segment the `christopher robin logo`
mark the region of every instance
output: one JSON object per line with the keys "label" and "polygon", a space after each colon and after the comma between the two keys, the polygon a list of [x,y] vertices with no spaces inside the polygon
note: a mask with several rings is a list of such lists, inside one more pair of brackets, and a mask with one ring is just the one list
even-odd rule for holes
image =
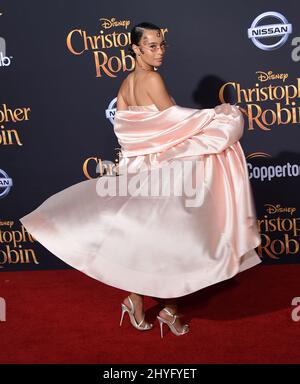
{"label": "christopher robin logo", "polygon": [[245,88],[240,82],[227,82],[220,88],[219,95],[221,102],[224,102],[226,92],[234,93],[234,102],[238,103],[242,112],[248,117],[248,130],[252,131],[258,128],[263,131],[270,132],[275,127],[289,125],[299,125],[300,121],[300,109],[299,105],[300,93],[300,77],[293,80],[288,81],[289,76],[286,72],[279,73],[275,73],[271,70],[267,71],[256,71],[256,80],[251,88]]}
{"label": "christopher robin logo", "polygon": [[[134,58],[126,52],[127,48],[131,42],[129,27],[131,23],[130,20],[118,20],[114,18],[109,19],[105,18],[100,18],[100,30],[98,33],[94,34],[80,28],[73,29],[67,34],[66,43],[68,50],[74,55],[79,56],[90,52],[92,53],[95,67],[96,77],[100,78],[104,76],[111,77],[117,77],[119,73],[133,70],[134,66]],[[164,36],[168,29],[161,29],[162,35]]]}
{"label": "christopher robin logo", "polygon": [[260,257],[265,257],[277,260],[282,258],[299,254],[299,241],[300,227],[298,223],[300,220],[296,213],[296,208],[292,206],[291,207],[283,206],[280,204],[265,204],[266,212],[263,218],[258,220],[258,226],[262,241],[258,248],[258,253]]}

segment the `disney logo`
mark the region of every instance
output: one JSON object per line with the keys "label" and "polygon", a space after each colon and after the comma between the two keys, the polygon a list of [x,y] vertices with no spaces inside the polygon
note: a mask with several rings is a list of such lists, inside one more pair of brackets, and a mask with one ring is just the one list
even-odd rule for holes
{"label": "disney logo", "polygon": [[258,74],[258,79],[262,82],[264,82],[268,80],[282,79],[284,83],[287,78],[288,78],[288,74],[286,73],[282,73],[274,74],[271,70],[267,72],[260,71],[256,71],[256,74]]}
{"label": "disney logo", "polygon": [[125,27],[126,30],[129,25],[130,25],[130,21],[128,20],[124,20],[116,21],[116,18],[111,18],[110,20],[105,18],[101,18],[98,20],[102,21],[101,25],[104,29],[108,29],[113,27],[117,27],[120,26]]}
{"label": "disney logo", "polygon": [[13,221],[7,220],[0,220],[0,226],[7,226],[12,227],[14,223]]}
{"label": "disney logo", "polygon": [[287,212],[285,213],[290,213],[292,216],[296,209],[297,208],[291,207],[281,207],[280,203],[275,206],[270,204],[266,204],[264,205],[268,207],[266,209],[269,214],[282,213]]}

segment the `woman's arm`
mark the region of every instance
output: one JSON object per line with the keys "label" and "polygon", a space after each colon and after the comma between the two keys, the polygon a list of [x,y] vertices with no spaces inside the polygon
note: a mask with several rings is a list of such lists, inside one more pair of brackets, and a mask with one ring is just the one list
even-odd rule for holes
{"label": "woman's arm", "polygon": [[174,102],[167,91],[166,87],[162,78],[160,74],[156,72],[151,72],[147,77],[146,82],[147,82],[146,86],[147,92],[148,95],[156,106],[160,111],[168,108],[176,104]]}
{"label": "woman's arm", "polygon": [[123,82],[122,84],[119,91],[117,95],[117,108],[118,112],[120,110],[127,110],[128,108],[128,106],[124,99],[122,95],[122,90]]}

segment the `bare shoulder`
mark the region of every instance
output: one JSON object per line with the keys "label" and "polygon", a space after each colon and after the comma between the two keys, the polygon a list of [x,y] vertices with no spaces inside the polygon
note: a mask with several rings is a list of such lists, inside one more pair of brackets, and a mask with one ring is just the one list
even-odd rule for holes
{"label": "bare shoulder", "polygon": [[125,99],[128,94],[129,86],[130,79],[132,78],[132,73],[129,73],[123,80],[120,86],[118,93],[118,95],[120,95]]}
{"label": "bare shoulder", "polygon": [[152,92],[159,93],[167,93],[167,91],[165,83],[160,73],[152,71],[146,76],[145,81],[146,82],[148,91],[152,94],[154,93]]}
{"label": "bare shoulder", "polygon": [[166,109],[175,104],[171,98],[166,88],[165,83],[161,75],[157,72],[150,72],[145,80],[146,82],[147,93],[148,95],[156,106],[160,111]]}
{"label": "bare shoulder", "polygon": [[119,92],[124,93],[122,92],[126,92],[126,88],[128,83],[129,77],[131,74],[128,75],[128,76],[124,78],[120,86],[119,91]]}
{"label": "bare shoulder", "polygon": [[127,110],[128,108],[128,106],[126,100],[127,88],[128,77],[132,74],[129,74],[122,82],[117,95],[117,110]]}
{"label": "bare shoulder", "polygon": [[145,80],[146,80],[148,84],[156,86],[165,86],[164,80],[160,74],[160,73],[153,71],[152,71],[148,73]]}

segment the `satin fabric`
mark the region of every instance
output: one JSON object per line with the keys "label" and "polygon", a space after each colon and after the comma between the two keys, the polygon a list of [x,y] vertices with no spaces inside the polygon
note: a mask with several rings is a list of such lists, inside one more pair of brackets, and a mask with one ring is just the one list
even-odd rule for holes
{"label": "satin fabric", "polygon": [[[122,158],[116,170],[118,174],[80,182],[65,189],[50,197],[34,210],[20,219],[29,233],[55,255],[71,266],[96,279],[111,286],[129,291],[160,298],[180,297],[229,278],[244,270],[259,264],[261,260],[254,249],[261,241],[256,222],[256,213],[244,154],[239,141],[243,133],[244,119],[238,107],[226,103],[211,109],[193,109],[175,105],[163,111],[159,111],[154,104],[145,106],[131,106],[125,111],[117,111],[115,115],[114,130],[121,148]],[[176,194],[178,187],[192,183],[197,195]],[[168,173],[173,166],[176,172]]]}

